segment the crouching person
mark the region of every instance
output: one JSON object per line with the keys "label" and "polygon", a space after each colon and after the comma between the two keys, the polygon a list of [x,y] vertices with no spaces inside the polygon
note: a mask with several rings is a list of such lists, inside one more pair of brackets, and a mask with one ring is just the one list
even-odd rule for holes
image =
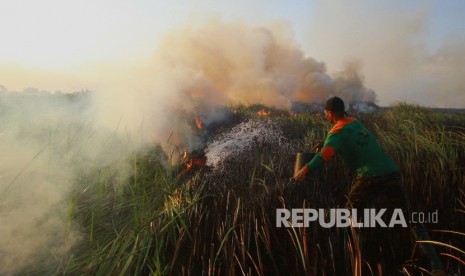
{"label": "crouching person", "polygon": [[[392,160],[381,148],[373,135],[357,120],[346,113],[343,100],[338,97],[332,97],[326,103],[324,113],[326,118],[333,126],[329,132],[319,153],[297,173],[292,177],[298,181],[302,181],[308,171],[314,170],[337,154],[356,175],[345,208],[356,209],[358,214],[364,214],[367,208],[381,209],[386,207],[386,211],[382,216],[382,220],[388,223],[395,209],[402,211],[406,218],[408,217],[407,204],[401,181],[401,177],[396,166]],[[361,227],[355,230],[356,235],[350,235],[352,243],[359,247],[361,251],[363,271],[376,271],[380,263],[384,273],[393,274],[401,269],[401,264],[411,256],[411,237],[408,226],[396,224],[394,228],[377,226],[373,227]]]}

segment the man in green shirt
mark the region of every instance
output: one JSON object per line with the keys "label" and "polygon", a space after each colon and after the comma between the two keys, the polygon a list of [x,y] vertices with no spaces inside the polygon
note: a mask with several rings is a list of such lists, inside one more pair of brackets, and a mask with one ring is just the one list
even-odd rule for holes
{"label": "man in green shirt", "polygon": [[[356,176],[349,194],[346,208],[358,209],[360,214],[363,208],[387,208],[386,216],[396,208],[401,208],[406,216],[407,206],[401,182],[401,177],[396,166],[392,160],[381,148],[372,134],[357,120],[346,113],[343,100],[338,97],[332,97],[326,103],[324,112],[327,120],[333,125],[322,146],[322,150],[293,177],[296,181],[302,181],[308,171],[316,169],[337,154]],[[383,261],[385,267],[401,263],[407,256],[402,253],[410,254],[404,250],[411,239],[407,229],[370,229],[363,229],[362,250],[364,257],[373,265]]]}
{"label": "man in green shirt", "polygon": [[302,175],[307,173],[307,171],[315,169],[320,166],[323,162],[329,161],[334,154],[338,153],[346,165],[360,177],[366,177],[385,176],[397,172],[397,167],[393,162],[383,151],[372,134],[357,120],[347,115],[344,110],[344,105],[343,100],[337,97],[333,97],[328,100],[324,111],[326,119],[333,125],[325,141],[322,150],[294,177],[299,181]]}
{"label": "man in green shirt", "polygon": [[350,206],[357,208],[364,208],[373,200],[384,192],[389,192],[398,196],[397,201],[405,208],[404,194],[402,190],[400,175],[396,166],[392,160],[381,148],[372,134],[357,120],[347,115],[343,100],[338,97],[332,97],[326,103],[324,112],[326,118],[333,126],[325,140],[321,151],[294,176],[295,180],[300,181],[304,179],[305,175],[308,171],[316,169],[324,163],[328,161],[336,154],[338,154],[351,171],[357,174],[349,196]]}

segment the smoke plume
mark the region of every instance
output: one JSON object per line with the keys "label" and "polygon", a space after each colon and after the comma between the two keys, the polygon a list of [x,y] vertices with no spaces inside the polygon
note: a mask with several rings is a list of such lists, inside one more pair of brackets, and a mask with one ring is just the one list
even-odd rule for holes
{"label": "smoke plume", "polygon": [[[77,175],[105,166],[111,165],[125,170],[123,157],[128,155],[128,148],[114,131],[96,126],[91,94],[86,92],[70,94],[52,93],[31,89],[20,92],[11,92],[0,86],[0,172],[0,275],[22,274],[26,271],[33,272],[39,269],[54,267],[67,257],[70,249],[81,239],[79,230],[68,215],[72,192],[82,191],[85,187],[78,187],[75,181]],[[93,183],[80,183],[87,186]]]}
{"label": "smoke plume", "polygon": [[[444,22],[434,16],[437,3],[425,2],[414,4],[404,1],[394,1],[378,2],[361,0],[356,2],[338,1],[320,1],[318,12],[311,20],[304,43],[306,51],[310,51],[325,60],[332,70],[339,68],[342,62],[348,59],[356,59],[362,61],[367,84],[375,89],[381,105],[388,105],[400,101],[435,107],[454,108],[463,108],[465,104],[464,62],[465,52],[464,30],[458,22],[454,24]],[[460,8],[449,15],[459,18]],[[445,28],[446,24],[451,24],[450,29]],[[438,32],[438,27],[444,29]]]}
{"label": "smoke plume", "polygon": [[311,103],[322,103],[332,95],[340,96],[349,103],[365,101],[376,102],[376,96],[374,91],[365,87],[360,72],[360,65],[356,62],[348,63],[344,70],[334,76],[327,74],[325,63],[306,56],[282,29],[277,30],[261,27],[252,27],[239,24],[228,24],[215,21],[207,24],[190,26],[172,33],[162,42],[154,57],[154,65],[151,69],[153,80],[149,103],[157,103],[149,113],[151,118],[158,118],[151,123],[156,124],[155,133],[159,141],[164,139],[158,135],[168,136],[170,129],[176,128],[175,132],[182,137],[176,138],[193,148],[199,141],[192,141],[191,125],[188,120],[176,121],[180,110],[188,114],[195,114],[199,112],[211,110],[218,106],[259,103],[280,108],[289,109],[294,102]]}
{"label": "smoke plume", "polygon": [[218,107],[242,104],[262,104],[289,109],[294,102],[323,103],[329,96],[337,95],[349,102],[376,101],[376,93],[364,86],[359,64],[349,63],[344,70],[333,76],[327,74],[325,63],[306,56],[285,30],[208,21],[208,24],[194,25],[173,32],[162,41],[149,65],[142,68],[123,68],[118,75],[109,68],[99,67],[100,71],[90,78],[91,82],[99,79],[102,83],[97,91],[67,94],[30,90],[16,93],[0,87],[0,222],[0,274],[16,274],[37,264],[59,263],[80,239],[79,229],[66,218],[71,193],[86,187],[76,187],[71,179],[80,173],[106,166],[119,167],[121,172],[128,171],[124,163],[127,156],[147,144],[160,143],[168,152],[176,148],[192,150],[202,145],[202,140],[197,136],[193,120],[197,116],[206,124],[221,121],[224,113],[218,111]]}

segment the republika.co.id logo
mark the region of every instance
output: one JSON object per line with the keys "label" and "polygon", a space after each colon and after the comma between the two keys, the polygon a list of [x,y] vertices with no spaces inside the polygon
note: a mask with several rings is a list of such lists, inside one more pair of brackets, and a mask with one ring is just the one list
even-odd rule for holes
{"label": "republika.co.id logo", "polygon": [[430,213],[416,212],[412,212],[409,222],[406,217],[402,209],[398,208],[394,209],[388,214],[386,208],[378,209],[369,208],[360,210],[343,208],[323,209],[299,208],[292,209],[278,208],[276,211],[276,227],[309,227],[311,223],[318,223],[322,228],[341,227],[372,228],[377,227],[389,228],[396,227],[408,227],[408,222],[413,223],[438,223],[438,211]]}

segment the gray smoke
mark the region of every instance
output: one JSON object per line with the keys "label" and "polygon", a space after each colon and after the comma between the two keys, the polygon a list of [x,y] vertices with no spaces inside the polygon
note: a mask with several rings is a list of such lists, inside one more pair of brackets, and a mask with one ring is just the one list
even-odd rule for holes
{"label": "gray smoke", "polygon": [[30,89],[20,92],[11,92],[0,86],[0,163],[0,275],[16,274],[26,268],[34,270],[38,263],[43,267],[56,265],[66,257],[70,250],[80,239],[79,231],[67,215],[71,192],[84,189],[74,182],[75,176],[99,167],[109,165],[124,168],[124,161],[120,156],[127,156],[128,148],[114,131],[96,126],[95,111],[92,106],[92,97],[90,93],[61,94]]}
{"label": "gray smoke", "polygon": [[209,22],[201,25],[193,25],[171,33],[160,44],[150,65],[143,68],[121,70],[121,75],[112,75],[115,70],[100,68],[94,79],[102,79],[100,90],[89,93],[62,94],[29,89],[21,92],[13,92],[0,87],[0,198],[0,274],[14,274],[39,262],[43,265],[60,261],[80,239],[79,231],[66,217],[71,192],[85,187],[77,187],[72,178],[81,173],[105,166],[119,167],[121,172],[128,172],[125,161],[127,156],[145,145],[159,143],[170,153],[174,148],[192,150],[203,145],[192,121],[198,115],[205,123],[221,121],[224,113],[216,111],[218,107],[242,104],[261,104],[290,109],[292,102],[321,103],[332,95],[339,95],[349,103],[359,101],[376,101],[375,93],[364,86],[358,65],[352,62],[339,74],[332,76],[327,73],[325,64],[305,55],[285,31],[218,22]]}
{"label": "gray smoke", "polygon": [[[364,73],[368,85],[375,89],[381,105],[388,105],[400,101],[435,107],[449,107],[463,108],[465,104],[465,82],[463,77],[465,72],[465,31],[459,18],[463,8],[458,5],[450,5],[439,13],[449,10],[449,15],[457,20],[444,20],[435,16],[435,4],[428,1],[420,1],[414,4],[407,1],[386,1],[380,2],[361,0],[356,2],[340,1],[320,1],[319,9],[308,25],[308,36],[304,38],[305,50],[311,51],[326,61],[335,71],[346,59],[356,59],[363,63]],[[450,24],[449,28],[443,28],[446,24]],[[458,8],[452,12],[454,6]]]}
{"label": "gray smoke", "polygon": [[323,103],[331,96],[336,95],[341,97],[350,104],[354,102],[376,102],[376,95],[374,91],[365,87],[360,71],[360,65],[355,62],[348,63],[344,70],[333,76],[328,74],[324,63],[306,56],[282,29],[277,30],[261,27],[256,28],[239,24],[230,24],[214,21],[203,25],[193,25],[170,34],[161,44],[156,53],[152,70],[153,78],[153,90],[151,103],[158,103],[150,117],[155,119],[151,123],[155,125],[155,136],[160,140],[164,139],[158,135],[166,136],[176,125],[176,144],[187,145],[188,149],[197,146],[198,141],[193,140],[192,125],[178,115],[180,110],[189,114],[195,114],[201,110],[211,110],[217,107],[241,104],[263,104],[280,108],[289,109],[294,102],[311,103]]}

